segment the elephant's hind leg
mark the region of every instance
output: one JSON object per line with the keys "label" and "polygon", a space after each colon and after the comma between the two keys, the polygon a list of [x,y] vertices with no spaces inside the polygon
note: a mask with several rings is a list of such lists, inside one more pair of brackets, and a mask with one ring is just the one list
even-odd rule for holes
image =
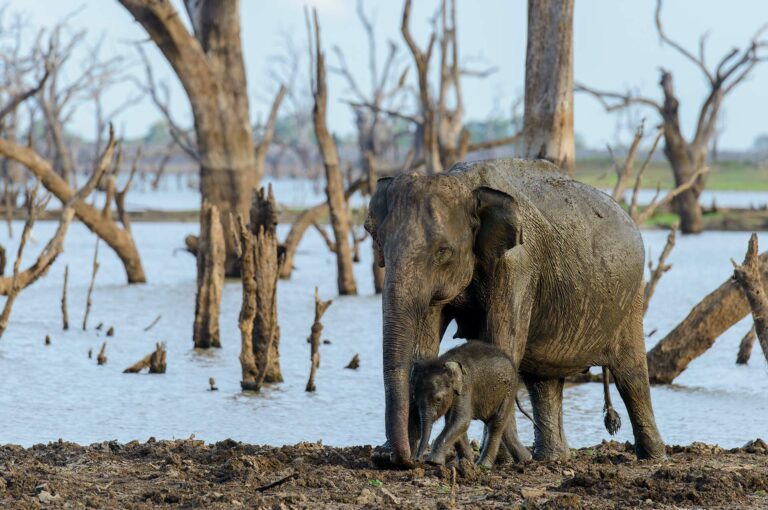
{"label": "elephant's hind leg", "polygon": [[618,390],[626,406],[631,422],[635,439],[635,447],[638,458],[643,459],[660,459],[665,457],[665,447],[656,425],[652,407],[642,324],[642,294],[640,292],[633,308],[633,314],[620,339],[624,348],[619,350],[618,359],[610,367]]}
{"label": "elephant's hind leg", "polygon": [[534,451],[533,456],[535,460],[564,460],[570,457],[570,451],[567,443],[563,426],[563,416],[562,403],[564,382],[564,378],[555,378],[543,379],[524,372],[523,379],[528,389],[534,413],[535,433]]}

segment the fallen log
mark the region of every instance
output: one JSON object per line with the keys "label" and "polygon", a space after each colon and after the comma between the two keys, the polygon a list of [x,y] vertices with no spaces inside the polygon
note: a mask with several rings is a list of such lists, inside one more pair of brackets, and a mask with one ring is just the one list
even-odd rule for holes
{"label": "fallen log", "polygon": [[[652,348],[647,355],[649,379],[652,384],[669,384],[686,369],[690,362],[711,347],[719,336],[750,313],[750,306],[740,286],[733,278],[729,278],[694,307],[686,318]],[[768,276],[768,253],[763,253],[758,258],[760,276],[764,281]]]}
{"label": "fallen log", "polygon": [[753,233],[749,241],[744,261],[740,266],[732,260],[734,268],[734,279],[741,287],[748,300],[754,321],[754,329],[767,361],[768,361],[768,301],[760,272],[758,261],[758,245],[757,234]]}

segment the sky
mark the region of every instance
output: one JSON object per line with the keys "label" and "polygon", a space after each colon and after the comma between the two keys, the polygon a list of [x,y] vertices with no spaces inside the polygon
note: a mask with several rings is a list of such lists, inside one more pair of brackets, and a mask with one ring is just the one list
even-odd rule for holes
{"label": "sky", "polygon": [[[699,108],[708,90],[702,72],[670,47],[660,43],[654,27],[655,0],[576,0],[574,23],[574,79],[595,88],[620,91],[632,90],[659,99],[659,67],[672,70],[681,109],[684,134],[690,135]],[[340,46],[361,87],[368,89],[368,58],[365,33],[355,15],[356,0],[241,0],[241,26],[253,120],[265,117],[277,86],[270,72],[275,70],[275,57],[285,55],[287,46],[294,45],[304,54],[306,40],[303,13],[305,4],[318,9],[328,64],[337,63],[331,46]],[[523,0],[457,0],[460,57],[472,68],[496,67],[496,73],[485,79],[465,77],[463,85],[467,119],[483,120],[493,113],[508,114],[514,101],[522,95],[524,80],[527,2]],[[187,99],[166,61],[118,0],[9,0],[10,11],[23,14],[35,28],[50,28],[75,10],[69,26],[87,30],[90,44],[100,43],[103,57],[120,53],[127,57],[125,72],[143,80],[144,72],[138,61],[135,44],[144,42],[158,80],[169,84],[173,114],[183,126],[192,124]],[[662,13],[666,32],[695,53],[700,34],[709,31],[706,60],[711,67],[734,46],[743,47],[759,27],[768,22],[768,2],[761,0],[667,0]],[[768,132],[768,61],[725,99],[720,148],[739,150],[751,147],[756,136]],[[650,125],[658,124],[658,113],[642,109],[622,118],[605,112],[593,98],[577,93],[575,101],[575,132],[592,148],[629,140],[631,131],[626,126],[645,116]],[[383,61],[388,39],[400,45],[401,66],[413,64],[399,33],[402,2],[397,0],[364,0],[367,12],[373,13],[379,45],[379,62]],[[352,97],[343,78],[333,74],[329,78],[330,96],[328,118],[331,130],[342,137],[354,131],[350,108],[340,100]],[[149,100],[138,101],[115,120],[116,129],[127,136],[142,136],[150,125],[161,117]],[[412,13],[412,32],[423,45],[430,34],[429,19],[437,6],[438,0],[417,0]],[[74,118],[72,129],[87,137],[93,137],[93,112],[82,107]],[[106,97],[106,104],[117,104],[136,92],[132,83],[115,88]],[[172,0],[183,13],[181,0]]]}

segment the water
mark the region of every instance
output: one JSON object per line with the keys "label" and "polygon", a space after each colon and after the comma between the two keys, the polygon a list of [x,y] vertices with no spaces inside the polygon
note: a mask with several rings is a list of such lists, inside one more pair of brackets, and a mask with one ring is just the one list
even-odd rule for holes
{"label": "water", "polygon": [[[59,439],[87,443],[110,439],[185,438],[193,435],[208,442],[229,438],[255,443],[280,444],[319,440],[331,445],[378,444],[384,439],[380,299],[372,293],[370,244],[362,246],[363,261],[354,267],[361,296],[336,297],[335,263],[318,234],[309,230],[298,252],[293,280],[280,282],[278,295],[281,332],[281,361],[285,382],[254,396],[241,394],[237,318],[241,301],[239,281],[228,281],[224,291],[221,322],[222,349],[206,353],[193,352],[191,336],[195,288],[195,261],[189,254],[174,252],[197,226],[183,223],[134,224],[134,231],[150,283],[128,287],[118,257],[102,245],[89,330],[80,330],[95,238],[78,222],[70,228],[65,251],[46,277],[21,293],[15,305],[10,325],[0,343],[0,442],[27,445]],[[768,418],[768,373],[758,345],[749,366],[739,368],[734,362],[740,338],[750,325],[747,319],[722,336],[711,350],[691,364],[673,386],[652,389],[658,424],[667,443],[710,442],[733,448],[766,433]],[[699,236],[680,238],[670,258],[673,268],[661,281],[646,320],[646,331],[659,330],[647,343],[651,346],[688,313],[691,307],[732,273],[729,258],[742,259],[749,234],[710,232]],[[602,388],[598,383],[569,387],[564,398],[566,432],[572,446],[591,445],[609,437],[602,424]],[[333,341],[321,347],[322,362],[316,378],[317,393],[304,392],[309,369],[309,347],[306,340],[313,318],[313,286],[318,285],[321,297],[335,299],[325,316],[323,337]],[[121,374],[122,370],[150,352],[158,340],[168,343],[168,369],[165,375]],[[70,264],[69,293],[70,331],[61,331],[60,297],[64,264]],[[40,222],[33,231],[39,244],[27,247],[29,262],[56,228],[54,222]],[[657,257],[665,241],[664,232],[644,232],[648,249]],[[629,421],[615,389],[611,389],[624,424],[618,439],[631,440]],[[104,339],[107,343],[108,365],[96,366],[95,355]],[[532,426],[519,416],[520,435],[527,444],[532,440]],[[343,369],[356,352],[361,356],[361,368],[356,371]],[[4,229],[0,230],[0,240],[12,254],[19,235],[10,242]],[[116,329],[112,339],[94,329],[101,322]],[[208,392],[208,377],[215,377],[220,391]],[[161,321],[148,333],[142,330],[160,313]],[[478,423],[471,428],[471,437],[481,436]],[[43,346],[46,333],[52,336],[52,346]],[[455,340],[445,340],[444,349],[457,344]],[[94,349],[94,359],[87,359],[88,349]]]}

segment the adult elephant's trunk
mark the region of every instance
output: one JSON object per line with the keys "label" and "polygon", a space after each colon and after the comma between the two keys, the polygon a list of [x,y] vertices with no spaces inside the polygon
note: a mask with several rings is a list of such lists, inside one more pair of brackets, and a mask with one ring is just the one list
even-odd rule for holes
{"label": "adult elephant's trunk", "polygon": [[421,459],[429,442],[433,425],[433,421],[430,417],[426,416],[426,411],[420,411],[420,440],[416,456],[417,461]]}
{"label": "adult elephant's trunk", "polygon": [[385,397],[385,428],[391,451],[391,461],[396,464],[409,464],[411,455],[408,433],[410,394],[409,379],[414,353],[414,341],[416,330],[418,311],[414,309],[414,293],[404,291],[401,282],[396,283],[388,276],[383,295],[383,362]]}

